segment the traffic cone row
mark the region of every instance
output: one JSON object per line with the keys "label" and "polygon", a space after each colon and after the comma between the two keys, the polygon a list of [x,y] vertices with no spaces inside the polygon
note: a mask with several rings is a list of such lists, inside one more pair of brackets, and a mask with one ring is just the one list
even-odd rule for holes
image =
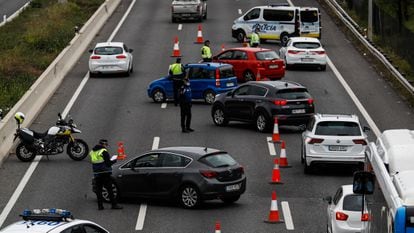
{"label": "traffic cone row", "polygon": [[292,167],[288,165],[288,162],[286,154],[286,145],[284,140],[283,139],[281,144],[280,161],[280,166],[281,168],[285,168]]}
{"label": "traffic cone row", "polygon": [[280,142],[280,136],[278,126],[278,121],[277,117],[274,117],[274,125],[272,137],[272,141],[275,142]]}

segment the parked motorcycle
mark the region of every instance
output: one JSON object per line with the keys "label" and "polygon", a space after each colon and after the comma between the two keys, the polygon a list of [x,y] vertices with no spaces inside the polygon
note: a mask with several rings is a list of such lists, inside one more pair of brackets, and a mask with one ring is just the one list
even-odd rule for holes
{"label": "parked motorcycle", "polygon": [[55,126],[50,127],[46,132],[40,133],[27,128],[22,128],[19,126],[23,123],[24,117],[24,113],[18,112],[15,117],[18,127],[16,130],[14,141],[18,138],[21,140],[16,149],[16,155],[21,161],[26,162],[32,161],[38,154],[47,156],[52,155],[59,154],[64,152],[64,147],[67,143],[66,151],[70,158],[76,161],[80,161],[87,157],[89,150],[87,143],[81,139],[75,139],[72,134],[81,133],[71,117],[68,121],[64,120],[59,112],[58,119]]}

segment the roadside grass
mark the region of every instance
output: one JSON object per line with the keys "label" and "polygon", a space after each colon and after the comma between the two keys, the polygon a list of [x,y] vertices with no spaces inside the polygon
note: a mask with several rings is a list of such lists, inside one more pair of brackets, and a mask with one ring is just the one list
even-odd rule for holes
{"label": "roadside grass", "polygon": [[18,101],[55,58],[68,44],[74,36],[74,26],[81,27],[99,7],[105,0],[69,0],[63,4],[55,0],[34,0],[28,8],[12,21],[0,28],[0,109],[4,109],[4,114],[18,102]]}

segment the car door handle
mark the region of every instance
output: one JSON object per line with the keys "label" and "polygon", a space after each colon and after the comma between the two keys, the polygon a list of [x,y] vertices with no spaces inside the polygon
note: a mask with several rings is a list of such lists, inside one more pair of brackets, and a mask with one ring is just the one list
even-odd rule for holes
{"label": "car door handle", "polygon": [[256,100],[257,104],[258,103],[264,102],[261,100]]}

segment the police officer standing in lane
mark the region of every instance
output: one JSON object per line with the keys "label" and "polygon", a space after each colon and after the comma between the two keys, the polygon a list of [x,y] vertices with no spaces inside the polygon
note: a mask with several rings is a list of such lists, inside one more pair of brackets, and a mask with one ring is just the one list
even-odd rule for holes
{"label": "police officer standing in lane", "polygon": [[191,127],[190,129],[192,113],[191,115],[192,99],[192,94],[190,86],[190,83],[188,79],[184,79],[184,85],[181,87],[180,92],[180,104],[181,120],[181,124],[182,132],[185,133],[193,132],[194,131]]}
{"label": "police officer standing in lane", "polygon": [[123,207],[118,205],[114,196],[112,188],[112,176],[111,178],[112,170],[112,166],[117,160],[111,160],[110,156],[107,150],[108,145],[108,141],[104,139],[101,139],[98,144],[91,150],[89,154],[91,158],[92,165],[96,187],[96,192],[98,203],[98,209],[103,210],[104,208],[103,203],[103,199],[102,195],[103,187],[105,187],[108,192],[110,200],[112,205],[111,209],[122,209]]}
{"label": "police officer standing in lane", "polygon": [[256,27],[254,30],[254,31],[251,36],[250,42],[250,46],[253,47],[258,47],[260,43],[259,31],[260,31],[259,27]]}
{"label": "police officer standing in lane", "polygon": [[210,47],[210,42],[211,41],[207,40],[204,42],[204,46],[201,49],[201,56],[203,60],[203,62],[211,62],[212,60],[212,55]]}
{"label": "police officer standing in lane", "polygon": [[179,99],[179,90],[183,83],[183,79],[185,75],[185,71],[184,67],[181,63],[181,59],[179,56],[176,60],[176,62],[170,65],[169,68],[169,74],[173,81],[174,104],[176,106],[178,105]]}

